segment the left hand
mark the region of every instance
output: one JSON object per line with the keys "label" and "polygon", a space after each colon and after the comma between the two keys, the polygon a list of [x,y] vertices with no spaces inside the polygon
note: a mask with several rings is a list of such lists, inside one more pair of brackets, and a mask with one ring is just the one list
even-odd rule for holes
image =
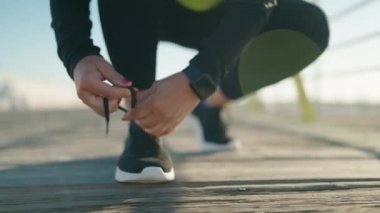
{"label": "left hand", "polygon": [[139,92],[137,96],[137,106],[124,115],[122,120],[126,121],[129,120],[135,120],[136,123],[148,133],[155,136],[162,136],[171,133],[197,105],[200,101],[198,97],[190,87],[188,77],[182,73],[177,73],[162,80],[155,82],[150,89]]}

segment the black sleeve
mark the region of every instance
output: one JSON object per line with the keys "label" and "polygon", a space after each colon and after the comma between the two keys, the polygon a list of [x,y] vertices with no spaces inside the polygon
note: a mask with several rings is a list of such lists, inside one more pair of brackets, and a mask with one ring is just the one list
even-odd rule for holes
{"label": "black sleeve", "polygon": [[269,17],[268,1],[262,0],[226,0],[227,8],[228,6],[227,12],[214,32],[207,38],[203,42],[198,54],[190,61],[189,67],[196,67],[201,72],[209,74],[216,84],[219,85],[221,81],[226,75],[230,69],[230,66],[238,59],[241,52],[247,43],[256,35],[257,35],[267,22]]}
{"label": "black sleeve", "polygon": [[50,0],[50,7],[52,19],[51,25],[55,32],[55,36],[58,48],[58,54],[65,66],[71,78],[73,78],[73,70],[76,64],[84,57],[90,55],[100,55],[100,49],[94,45],[90,37],[92,24],[89,18],[89,0]]}

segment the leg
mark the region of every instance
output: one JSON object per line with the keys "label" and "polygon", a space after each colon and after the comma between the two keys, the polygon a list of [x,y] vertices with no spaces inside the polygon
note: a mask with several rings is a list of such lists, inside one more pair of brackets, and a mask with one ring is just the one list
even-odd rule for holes
{"label": "leg", "polygon": [[[193,12],[184,8],[174,1],[167,1],[167,6],[162,8],[164,9],[162,20],[162,24],[160,30],[160,39],[173,42],[190,48],[201,49],[202,40],[212,33],[217,26],[227,9],[225,3],[210,11],[200,13],[198,12]],[[193,112],[193,116],[190,117],[199,142],[203,151],[216,151],[230,149],[234,149],[238,147],[238,143],[235,143],[226,133],[226,127],[220,115],[222,109],[218,107],[211,107],[201,102]]]}
{"label": "leg", "polygon": [[[317,7],[300,0],[279,0],[279,4],[272,12],[271,17],[268,23],[261,33],[267,32],[280,29],[285,29],[295,31],[306,35],[318,45],[321,51],[326,50],[329,33],[326,18],[323,12]],[[207,100],[208,104],[203,103],[199,105],[193,113],[198,121],[197,129],[202,129],[203,137],[203,144],[211,144],[216,145],[214,150],[229,148],[229,145],[233,144],[232,140],[226,136],[225,126],[220,118],[220,113],[221,107],[231,99],[236,99],[243,96],[239,79],[239,61],[237,60],[229,73],[222,82],[218,91]],[[254,71],[248,80],[250,84],[254,85],[254,91],[279,81],[295,74],[301,70],[317,58],[315,57],[298,69],[287,69],[283,70],[279,69],[271,70],[271,72],[264,72],[261,70],[252,70]],[[266,48],[261,50],[265,52]],[[208,29],[212,29],[211,25]],[[303,51],[301,48],[299,51]]]}
{"label": "leg", "polygon": [[149,88],[155,79],[156,53],[156,49],[158,40],[157,33],[157,26],[158,22],[156,9],[158,1],[150,0],[119,0],[115,1],[99,0],[99,9],[101,22],[104,36],[108,51],[113,65],[117,71],[124,75],[127,79],[132,81],[135,87],[142,89]]}
{"label": "leg", "polygon": [[[275,30],[284,29],[298,32],[303,34],[316,43],[322,53],[326,48],[328,43],[329,33],[327,21],[325,15],[318,7],[306,2],[298,0],[280,0],[278,5],[272,12],[270,20],[266,27],[263,29],[263,33],[269,32]],[[263,72],[259,70],[252,70],[252,74],[250,76],[249,83],[254,86],[249,89],[256,91],[262,88],[294,75],[314,61],[318,57],[315,57],[299,69],[285,69],[267,70]],[[230,99],[236,99],[243,96],[243,93],[240,88],[239,77],[239,67],[235,66],[226,77],[221,86],[223,94]],[[306,50],[300,49],[300,53]],[[287,42],[285,39],[283,42]]]}
{"label": "leg", "polygon": [[[158,22],[156,9],[158,0],[99,0],[99,8],[101,21],[105,40],[112,63],[116,70],[121,73],[128,79],[132,81],[134,86],[140,89],[145,89],[150,87],[155,79],[155,70],[156,48],[158,40],[157,33],[157,26]],[[115,179],[120,182],[162,182],[174,180],[174,172],[170,156],[163,146],[161,141],[157,138],[152,137],[143,131],[135,122],[131,122],[129,130],[129,134],[125,142],[125,148],[119,160],[115,175]]]}

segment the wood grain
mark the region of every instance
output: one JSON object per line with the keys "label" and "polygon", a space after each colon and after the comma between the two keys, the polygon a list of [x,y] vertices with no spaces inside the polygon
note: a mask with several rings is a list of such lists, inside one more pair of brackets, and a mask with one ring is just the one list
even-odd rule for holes
{"label": "wood grain", "polygon": [[[177,177],[175,182],[163,184],[119,184],[114,182],[113,175],[118,156],[123,149],[123,140],[126,134],[126,124],[120,121],[121,114],[111,115],[110,134],[105,136],[103,119],[88,111],[83,110],[0,113],[0,212],[380,212],[380,122],[370,115],[364,122],[362,113],[348,120],[345,115],[332,117],[327,113],[316,123],[306,124],[295,119],[266,113],[247,116],[241,116],[243,110],[235,109],[230,120],[232,124],[231,133],[242,141],[243,149],[234,152],[204,153],[200,151],[190,128],[184,123],[178,131],[164,140],[172,154]],[[354,119],[361,119],[361,123],[347,122]]]}

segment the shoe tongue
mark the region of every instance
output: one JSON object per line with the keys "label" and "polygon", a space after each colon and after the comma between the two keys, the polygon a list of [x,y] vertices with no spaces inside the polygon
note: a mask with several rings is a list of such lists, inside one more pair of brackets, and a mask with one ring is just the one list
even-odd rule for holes
{"label": "shoe tongue", "polygon": [[207,105],[209,104],[204,104],[205,113],[207,114],[209,118],[216,119],[217,119],[219,123],[221,116],[222,107]]}
{"label": "shoe tongue", "polygon": [[138,138],[138,142],[139,141],[156,140],[158,138],[147,133],[137,124],[133,121],[130,124],[129,132],[132,137]]}
{"label": "shoe tongue", "polygon": [[161,143],[158,137],[151,136],[151,135],[147,133],[139,126],[134,122],[133,121],[130,123],[129,132],[129,136],[127,137],[126,144],[126,149],[134,155],[143,156],[155,156],[159,152],[161,145]]}

